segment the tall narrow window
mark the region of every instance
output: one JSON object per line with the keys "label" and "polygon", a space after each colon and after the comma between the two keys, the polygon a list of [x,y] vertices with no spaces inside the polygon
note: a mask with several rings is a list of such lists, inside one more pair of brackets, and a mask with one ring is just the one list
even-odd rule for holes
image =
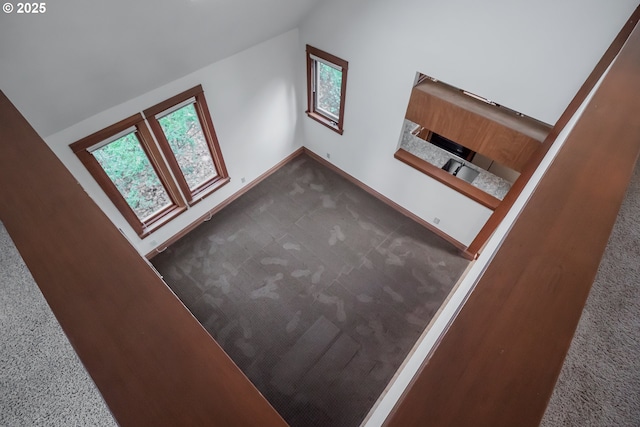
{"label": "tall narrow window", "polygon": [[307,115],[313,119],[341,134],[343,133],[344,108],[347,76],[348,62],[326,52],[307,45],[306,49],[307,55],[307,72],[308,104]]}
{"label": "tall narrow window", "polygon": [[191,205],[230,181],[226,170],[201,86],[197,86],[144,111],[150,125],[181,189]]}
{"label": "tall narrow window", "polygon": [[197,86],[144,111],[144,115],[139,113],[71,144],[71,148],[139,236],[144,237],[180,214],[192,205],[230,181],[222,156],[201,86]]}
{"label": "tall narrow window", "polygon": [[168,178],[168,171],[160,160],[159,152],[153,143],[152,138],[140,114],[137,114],[74,143],[70,146],[111,200],[138,234],[144,236],[162,225],[185,209],[184,203],[178,193],[177,188]]}

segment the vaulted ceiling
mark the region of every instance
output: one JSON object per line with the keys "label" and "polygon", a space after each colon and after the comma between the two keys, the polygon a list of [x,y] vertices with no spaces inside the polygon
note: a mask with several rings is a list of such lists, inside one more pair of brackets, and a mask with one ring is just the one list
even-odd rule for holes
{"label": "vaulted ceiling", "polygon": [[45,137],[106,109],[128,100],[297,26],[319,0],[108,0],[60,0],[46,3],[46,13],[40,14],[0,13],[0,88],[16,105],[39,133]]}

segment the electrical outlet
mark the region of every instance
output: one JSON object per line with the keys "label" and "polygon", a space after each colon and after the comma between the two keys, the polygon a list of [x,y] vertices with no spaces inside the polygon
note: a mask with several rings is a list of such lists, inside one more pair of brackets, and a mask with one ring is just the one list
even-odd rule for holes
{"label": "electrical outlet", "polygon": [[245,183],[246,180],[245,177],[242,177],[241,179],[241,183]]}
{"label": "electrical outlet", "polygon": [[437,217],[435,217],[433,221],[434,224],[438,224],[440,223],[440,219]]}
{"label": "electrical outlet", "polygon": [[330,153],[327,153],[326,155],[327,159],[330,159]]}

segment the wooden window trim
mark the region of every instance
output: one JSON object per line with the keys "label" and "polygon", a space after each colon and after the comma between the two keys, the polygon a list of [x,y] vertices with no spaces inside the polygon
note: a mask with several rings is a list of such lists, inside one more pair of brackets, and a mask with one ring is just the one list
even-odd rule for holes
{"label": "wooden window trim", "polygon": [[[145,237],[183,212],[186,207],[177,187],[171,178],[169,172],[161,159],[160,153],[157,148],[141,114],[137,113],[117,123],[79,140],[69,146],[89,172],[141,239]],[[88,150],[97,144],[131,127],[137,128],[135,134],[143,151],[149,160],[167,194],[171,201],[170,205],[162,209],[143,221],[138,217],[96,159]]]}
{"label": "wooden window trim", "polygon": [[[338,57],[306,44],[307,76],[307,97],[308,103],[306,113],[309,117],[317,121],[327,127],[342,135],[343,134],[344,116],[347,77],[348,71],[348,62]],[[311,57],[312,55],[317,57],[342,68],[342,77],[341,88],[340,107],[338,121],[336,122],[331,118],[316,110],[315,105],[315,94],[312,83],[315,74],[314,69],[315,60]]]}
{"label": "wooden window trim", "polygon": [[[210,114],[204,95],[202,86],[198,85],[153,106],[143,111],[151,129],[177,182],[189,205],[193,205],[226,184],[230,181]],[[189,186],[159,122],[156,118],[157,115],[191,98],[195,98],[194,106],[212,159],[218,175],[202,183],[192,190]]]}
{"label": "wooden window trim", "polygon": [[[136,114],[71,144],[70,147],[141,239],[147,236],[186,210],[188,205],[192,206],[230,181],[204,95],[202,86],[198,85],[155,105],[141,113]],[[131,127],[136,127],[136,136],[142,149],[152,165],[171,201],[170,205],[142,221],[126,201],[99,163],[89,151],[90,148],[106,140]],[[195,98],[194,106],[210,153],[218,175],[200,184],[195,189],[190,189],[172,150],[158,121],[155,116],[191,98]]]}

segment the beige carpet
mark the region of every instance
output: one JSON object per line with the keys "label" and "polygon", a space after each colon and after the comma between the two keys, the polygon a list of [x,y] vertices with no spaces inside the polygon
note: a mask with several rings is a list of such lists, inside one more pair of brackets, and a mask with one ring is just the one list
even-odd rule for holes
{"label": "beige carpet", "polygon": [[0,427],[63,426],[94,426],[99,427],[116,426],[115,422],[97,389],[84,368],[49,307],[1,221],[0,224]]}
{"label": "beige carpet", "polygon": [[640,168],[637,167],[621,209],[579,324],[552,397],[541,425],[545,427],[566,426],[640,426]]}

